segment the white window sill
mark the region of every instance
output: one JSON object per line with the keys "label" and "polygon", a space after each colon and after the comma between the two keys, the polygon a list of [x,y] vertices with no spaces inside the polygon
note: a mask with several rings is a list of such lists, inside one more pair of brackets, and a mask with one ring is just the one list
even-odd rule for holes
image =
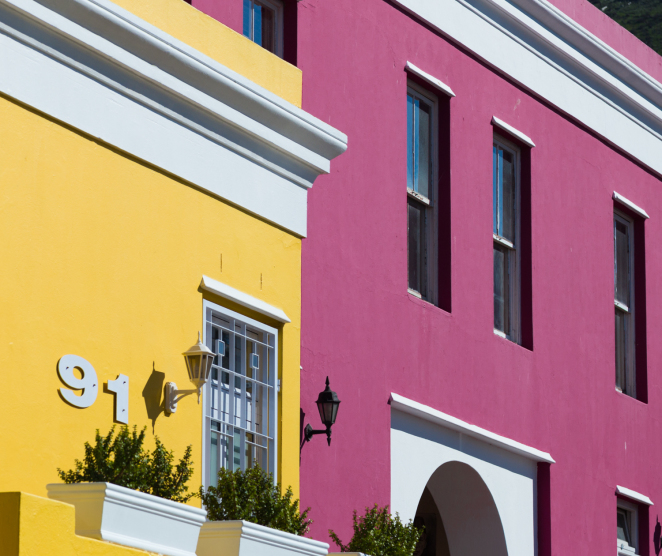
{"label": "white window sill", "polygon": [[497,127],[505,131],[528,146],[533,148],[536,144],[525,134],[508,124],[494,116],[493,116],[492,120],[492,124]]}
{"label": "white window sill", "polygon": [[454,97],[456,96],[450,87],[438,79],[425,72],[421,70],[413,64],[407,60],[405,70],[410,72],[449,96]]}
{"label": "white window sill", "polygon": [[408,288],[408,290],[407,290],[409,294],[417,298],[422,300],[423,299],[421,294],[415,290]]}
{"label": "white window sill", "polygon": [[429,206],[431,205],[431,203],[430,199],[416,192],[409,188],[407,188],[407,192],[408,196],[416,200]]}
{"label": "white window sill", "polygon": [[[617,494],[627,498],[640,504],[644,504],[650,506],[654,505],[652,501],[649,497],[645,495],[622,486],[617,485],[616,490]],[[623,542],[622,540],[618,542]]]}
{"label": "white window sill", "polygon": [[514,249],[514,244],[510,241],[498,235],[493,233],[493,240],[498,243],[511,249]]}
{"label": "white window sill", "polygon": [[626,313],[629,313],[629,309],[627,305],[626,305],[621,302],[615,300],[614,303],[615,307],[622,311]]}
{"label": "white window sill", "polygon": [[499,330],[495,329],[493,329],[494,334],[504,339],[508,339],[507,335],[503,332]]}
{"label": "white window sill", "polygon": [[617,556],[636,556],[636,552],[635,548],[630,546],[627,542],[619,540],[617,542]]}
{"label": "white window sill", "polygon": [[621,195],[614,191],[612,197],[615,201],[629,209],[641,217],[645,219],[649,219],[649,215],[647,214],[645,210],[633,203]]}

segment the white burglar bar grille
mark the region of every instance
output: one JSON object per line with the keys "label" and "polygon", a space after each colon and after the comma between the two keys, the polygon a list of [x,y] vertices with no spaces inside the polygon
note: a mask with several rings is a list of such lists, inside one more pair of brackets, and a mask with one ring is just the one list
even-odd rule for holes
{"label": "white burglar bar grille", "polygon": [[221,467],[232,470],[245,469],[258,465],[275,476],[276,406],[276,387],[278,376],[276,361],[277,330],[207,302],[205,306],[205,343],[215,354],[210,380],[206,386],[205,407],[208,456],[206,460],[207,466],[206,485],[216,485],[218,471]]}

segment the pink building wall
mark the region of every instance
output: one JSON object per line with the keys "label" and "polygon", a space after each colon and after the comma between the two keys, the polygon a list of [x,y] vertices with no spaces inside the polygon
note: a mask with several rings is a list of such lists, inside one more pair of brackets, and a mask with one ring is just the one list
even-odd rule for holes
{"label": "pink building wall", "polygon": [[[348,540],[351,533],[351,511],[374,503],[387,504],[390,499],[390,392],[395,392],[489,430],[550,453],[556,461],[550,471],[551,548],[553,554],[613,554],[616,528],[615,485],[626,485],[662,503],[660,424],[662,417],[662,345],[661,286],[662,199],[660,179],[462,49],[384,0],[302,0],[298,5],[298,64],[304,75],[303,108],[349,135],[349,150],[333,164],[331,174],[318,179],[309,196],[309,226],[303,249],[303,292],[301,405],[313,427],[320,426],[314,402],[327,374],[342,401],[330,448],[318,437],[304,447],[301,459],[301,505],[312,507],[313,537],[326,541],[329,527]],[[458,96],[451,100],[452,310],[451,314],[407,294],[406,115],[407,60],[448,84]],[[532,352],[493,334],[491,150],[494,114],[536,141],[531,153],[533,348]],[[646,244],[648,404],[614,391],[613,190],[645,208],[652,217],[645,224]],[[662,79],[662,59],[583,0],[554,0],[557,6],[658,79]],[[236,28],[242,0],[218,0],[227,11],[227,23]],[[657,505],[649,513],[648,545],[639,552],[652,555]]]}

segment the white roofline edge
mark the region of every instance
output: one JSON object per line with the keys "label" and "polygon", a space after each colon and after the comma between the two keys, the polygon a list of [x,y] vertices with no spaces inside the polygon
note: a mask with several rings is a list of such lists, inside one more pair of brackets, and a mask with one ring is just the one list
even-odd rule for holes
{"label": "white roofline edge", "polygon": [[291,321],[287,315],[281,310],[261,300],[240,291],[218,281],[203,275],[200,287],[204,290],[217,295],[244,307],[248,308],[256,312],[269,317],[281,323],[290,323]]}
{"label": "white roofline edge", "polygon": [[650,498],[644,495],[630,489],[617,485],[616,490],[617,494],[643,504],[651,506],[654,505]]}
{"label": "white roofline edge", "polygon": [[425,72],[410,62],[406,61],[405,70],[415,75],[436,88],[447,95],[452,97],[456,96],[450,87],[444,83],[440,80],[429,74]]}
{"label": "white roofline edge", "polygon": [[614,191],[612,197],[615,201],[628,208],[637,214],[645,219],[649,219],[650,218],[646,211],[637,205],[633,203],[626,198]]}
{"label": "white roofline edge", "polygon": [[493,115],[492,120],[492,124],[497,127],[505,131],[514,137],[518,139],[527,145],[532,148],[536,146],[534,142],[525,134],[508,124]]}
{"label": "white roofline edge", "polygon": [[549,453],[544,452],[505,437],[468,423],[437,410],[394,393],[391,393],[389,402],[392,408],[426,420],[477,439],[510,452],[538,462],[550,463],[556,463]]}

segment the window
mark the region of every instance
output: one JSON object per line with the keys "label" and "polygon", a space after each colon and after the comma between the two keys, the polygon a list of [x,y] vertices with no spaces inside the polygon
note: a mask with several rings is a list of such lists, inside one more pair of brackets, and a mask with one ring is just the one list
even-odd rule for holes
{"label": "window", "polygon": [[617,509],[617,528],[618,556],[630,556],[637,554],[638,542],[638,516],[637,505],[619,499]]}
{"label": "window", "polygon": [[410,293],[433,303],[437,303],[437,216],[438,212],[437,191],[437,99],[413,83],[409,83],[407,94],[407,149],[408,239],[408,286]]}
{"label": "window", "polygon": [[205,445],[207,453],[205,457],[204,483],[208,486],[216,483],[218,469],[222,467],[232,470],[249,468],[256,464],[276,476],[276,413],[278,374],[277,365],[277,330],[240,315],[205,300],[204,306],[205,322],[205,344],[217,355],[214,360],[210,380],[205,386]]}
{"label": "window", "polygon": [[635,355],[634,286],[634,242],[633,222],[617,211],[614,215],[614,260],[615,350],[616,388],[626,394],[636,398]]}
{"label": "window", "polygon": [[494,332],[519,344],[520,336],[519,315],[520,311],[519,280],[520,255],[519,250],[520,239],[519,220],[519,173],[520,169],[519,158],[519,149],[513,144],[495,135],[493,145],[493,241],[494,301]]}
{"label": "window", "polygon": [[279,56],[283,57],[283,6],[280,0],[244,0],[243,15],[243,35],[267,50]]}

